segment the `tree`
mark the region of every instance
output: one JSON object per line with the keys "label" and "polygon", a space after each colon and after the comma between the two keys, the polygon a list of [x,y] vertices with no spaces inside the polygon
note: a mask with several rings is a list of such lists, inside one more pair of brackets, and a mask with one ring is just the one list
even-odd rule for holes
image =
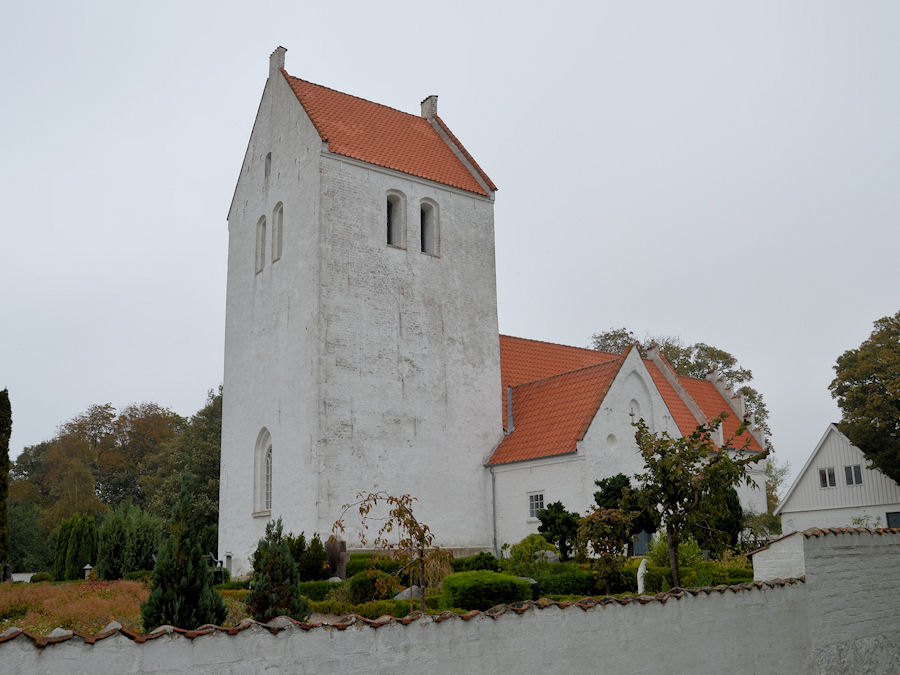
{"label": "tree", "polygon": [[221,624],[227,614],[221,597],[213,589],[213,579],[199,541],[202,527],[192,507],[193,476],[186,474],[183,478],[180,493],[174,507],[166,538],[153,571],[149,598],[141,606],[142,621],[145,630],[164,624],[185,628],[193,628],[206,624]]}
{"label": "tree", "polygon": [[538,532],[547,536],[551,541],[555,542],[559,551],[561,560],[565,561],[569,559],[569,552],[577,537],[579,518],[576,513],[567,512],[561,501],[557,501],[548,505],[545,509],[540,510],[536,515],[542,524],[538,527]]}
{"label": "tree", "polygon": [[[383,491],[358,493],[356,502],[343,505],[341,515],[332,528],[332,532],[345,533],[344,519],[349,509],[356,508],[359,514],[362,528],[359,533],[360,542],[365,547],[368,539],[366,533],[370,519],[383,522],[371,543],[376,547],[392,551],[395,559],[403,563],[396,574],[407,573],[411,585],[415,579],[422,590],[421,611],[425,612],[425,593],[427,581],[427,568],[430,564],[440,566],[449,566],[447,553],[433,545],[434,535],[427,524],[420,522],[413,513],[413,505],[417,499],[408,494],[397,497]],[[396,531],[396,542],[388,538]],[[382,508],[387,508],[387,513],[383,515]]]}
{"label": "tree", "polygon": [[54,539],[52,535],[43,532],[40,526],[37,509],[32,504],[10,500],[9,505],[10,540],[9,551],[9,561],[14,572],[38,572],[51,570],[53,561],[54,547]]}
{"label": "tree", "polygon": [[701,524],[694,528],[694,535],[701,548],[710,551],[720,558],[726,548],[735,548],[744,525],[744,515],[737,492],[734,487],[730,486],[724,489],[705,492],[701,497],[701,505],[698,511]]}
{"label": "tree", "polygon": [[656,531],[657,527],[655,512],[651,512],[647,507],[642,507],[635,498],[636,492],[626,474],[619,474],[595,481],[595,485],[600,488],[594,495],[595,502],[599,509],[622,509],[631,516],[631,528],[629,533],[632,538],[642,532],[652,533]]}
{"label": "tree", "polygon": [[612,582],[620,575],[625,559],[624,550],[631,537],[632,515],[622,509],[615,508],[611,509],[598,509],[581,519],[578,529],[579,558],[585,559],[589,551],[592,555],[591,563],[598,575],[605,583],[605,591],[608,596],[612,591]]}
{"label": "tree", "polygon": [[[753,453],[731,450],[734,437],[727,439],[720,451],[712,440],[712,434],[722,423],[724,415],[716,418],[708,425],[700,425],[687,437],[672,438],[667,433],[657,434],[650,432],[643,420],[636,422],[636,441],[644,463],[644,472],[635,476],[641,487],[638,500],[656,512],[665,528],[674,587],[681,584],[678,554],[678,543],[686,536],[696,535],[698,531],[714,534],[716,519],[722,518],[726,512],[723,496],[727,490],[741,483],[754,485],[747,469],[749,464],[761,461],[766,458],[767,452]],[[737,437],[745,430],[743,424],[736,432]]]}
{"label": "tree", "polygon": [[768,423],[768,409],[761,394],[749,384],[753,377],[751,371],[740,366],[735,356],[721,349],[702,343],[697,343],[685,345],[680,338],[672,336],[648,336],[639,341],[631,330],[623,327],[610,329],[592,336],[592,347],[600,351],[607,351],[613,353],[621,353],[629,346],[636,344],[644,353],[654,347],[658,347],[678,375],[703,379],[714,371],[719,372],[730,386],[743,394],[746,414],[753,417],[754,421],[768,436],[771,432]]}
{"label": "tree", "polygon": [[301,595],[299,587],[300,578],[297,565],[291,553],[286,539],[283,535],[282,521],[280,517],[275,521],[268,521],[264,538],[259,540],[258,545],[251,559],[253,570],[250,593],[245,598],[246,607],[257,621],[266,622],[279,616],[289,616],[299,620],[306,620],[309,615],[309,604]]}
{"label": "tree", "polygon": [[842,411],[842,419],[837,426],[866,456],[870,464],[900,484],[900,310],[894,315],[881,318],[874,322],[874,331],[858,348],[846,351],[838,358],[834,368],[836,375],[829,388]]}
{"label": "tree", "polygon": [[11,436],[12,424],[11,407],[7,388],[0,391],[0,580],[5,580],[6,565],[10,557],[10,532],[8,512],[9,480],[10,469],[9,454],[9,441]]}

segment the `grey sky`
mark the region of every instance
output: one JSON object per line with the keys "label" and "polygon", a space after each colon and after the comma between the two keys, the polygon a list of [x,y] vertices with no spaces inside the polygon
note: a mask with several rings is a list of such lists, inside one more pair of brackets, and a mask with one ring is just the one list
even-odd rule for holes
{"label": "grey sky", "polygon": [[827,390],[835,357],[868,337],[874,320],[900,309],[900,233],[900,4],[816,2],[729,3],[376,3],[267,3],[263,10],[248,3],[64,3],[4,8],[0,174],[5,210],[0,262],[0,388],[9,387],[15,416],[11,452],[54,436],[57,425],[96,403],[154,401],[186,415],[195,412],[222,377],[227,231],[225,217],[268,68],[267,56],[279,43],[287,48],[287,70],[296,76],[414,113],[425,95],[438,93],[440,114],[500,188],[495,209],[500,329],[507,334],[586,346],[592,333],[615,326],[713,344],[737,355],[768,402],[778,458],[798,469],[838,411]]}

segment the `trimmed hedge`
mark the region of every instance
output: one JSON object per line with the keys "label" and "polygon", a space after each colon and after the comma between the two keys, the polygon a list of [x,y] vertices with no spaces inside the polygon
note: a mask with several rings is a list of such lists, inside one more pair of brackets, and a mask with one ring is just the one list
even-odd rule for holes
{"label": "trimmed hedge", "polygon": [[551,595],[579,595],[583,597],[592,595],[596,589],[596,578],[593,572],[575,567],[568,567],[566,563],[551,566],[548,570],[539,573],[534,577],[537,582],[534,599]]}
{"label": "trimmed hedge", "polygon": [[505,604],[532,599],[531,583],[521,578],[486,570],[472,571],[455,573],[448,576],[443,580],[442,606],[446,608],[461,608],[485,610],[499,604]]}
{"label": "trimmed hedge", "polygon": [[[351,603],[359,604],[375,600],[388,599],[401,590],[401,585],[398,579],[391,574],[377,569],[370,569],[358,573],[347,581],[347,587]],[[385,583],[389,584],[386,591],[379,590],[379,586]],[[385,580],[379,585],[378,580]]]}
{"label": "trimmed hedge", "polygon": [[392,574],[398,571],[400,566],[398,562],[387,556],[368,553],[351,553],[346,568],[346,576],[348,579],[363,571],[371,569],[377,569]]}
{"label": "trimmed hedge", "polygon": [[458,572],[480,570],[487,570],[499,572],[501,568],[499,559],[487,552],[481,552],[476,555],[454,559],[451,563],[454,572]]}
{"label": "trimmed hedge", "polygon": [[54,581],[53,575],[47,572],[39,572],[31,576],[30,583],[50,582]]}
{"label": "trimmed hedge", "polygon": [[339,586],[344,582],[316,581],[299,582],[300,593],[310,600],[319,601],[324,600],[330,591],[334,588]]}

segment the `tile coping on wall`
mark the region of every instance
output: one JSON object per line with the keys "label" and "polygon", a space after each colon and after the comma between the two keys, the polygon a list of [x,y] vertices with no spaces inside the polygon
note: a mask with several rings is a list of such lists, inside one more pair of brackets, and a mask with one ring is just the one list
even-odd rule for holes
{"label": "tile coping on wall", "polygon": [[543,599],[498,605],[485,611],[473,610],[463,615],[448,611],[435,615],[425,615],[420,611],[416,611],[402,618],[383,616],[373,620],[356,615],[346,615],[333,622],[306,623],[284,616],[274,618],[265,624],[247,618],[231,629],[209,624],[190,630],[164,625],[145,635],[122,627],[120,623],[113,621],[98,633],[93,634],[56,628],[48,636],[35,636],[19,627],[12,627],[0,634],[0,644],[23,636],[40,648],[72,639],[77,637],[89,644],[120,634],[136,643],[142,643],[167,635],[182,636],[189,639],[220,633],[234,636],[253,627],[263,628],[273,634],[292,628],[308,631],[313,629],[344,630],[353,625],[363,625],[375,628],[391,624],[409,625],[414,622],[428,619],[438,624],[448,620],[468,621],[481,616],[495,619],[509,612],[517,614],[554,607],[565,610],[575,606],[586,612],[598,606],[624,606],[636,603],[642,605],[653,603],[664,604],[670,599],[677,600],[689,595],[694,596],[731,592],[737,593],[806,583],[804,577],[788,579],[779,579],[697,588],[676,588],[653,595],[627,596],[618,597],[606,596],[597,598],[587,597],[579,601],[565,601],[559,602]]}
{"label": "tile coping on wall", "polygon": [[798,534],[802,534],[807,539],[815,537],[816,538],[831,535],[875,534],[879,535],[890,534],[900,534],[900,528],[863,528],[844,527],[840,528],[809,528],[805,530],[792,532],[772,541],[768,544],[747,554],[752,557],[755,554],[761,551],[767,550],[771,545]]}

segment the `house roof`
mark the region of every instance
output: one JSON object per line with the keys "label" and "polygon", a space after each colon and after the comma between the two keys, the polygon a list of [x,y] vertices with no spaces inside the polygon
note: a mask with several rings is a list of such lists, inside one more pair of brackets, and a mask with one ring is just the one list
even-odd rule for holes
{"label": "house roof", "polygon": [[488,462],[489,466],[571,453],[577,451],[577,442],[582,439],[625,358],[619,355],[615,360],[524,384],[512,388],[513,413],[513,430],[506,435]]}
{"label": "house roof", "polygon": [[[500,348],[503,421],[507,427],[507,387],[512,387],[514,430],[506,435],[488,461],[488,466],[574,453],[587,430],[624,360],[624,355],[509,336],[500,335]],[[691,404],[709,420],[724,412],[729,414],[723,424],[724,439],[733,436],[741,422],[712,382],[669,373],[684,389],[680,394],[661,371],[661,367],[671,368],[663,358],[660,366],[650,359],[642,359],[682,436],[686,436],[696,429],[699,420],[691,411]],[[733,445],[741,447],[746,438],[750,439],[750,450],[762,450],[757,440],[745,432]]]}
{"label": "house roof", "polygon": [[[330,152],[437,182],[482,195],[488,194],[473,174],[433,126],[426,119],[294,77],[282,70],[284,77],[311,120],[323,141],[327,142]],[[435,116],[436,122],[487,185],[494,191],[495,186],[440,118]]]}

